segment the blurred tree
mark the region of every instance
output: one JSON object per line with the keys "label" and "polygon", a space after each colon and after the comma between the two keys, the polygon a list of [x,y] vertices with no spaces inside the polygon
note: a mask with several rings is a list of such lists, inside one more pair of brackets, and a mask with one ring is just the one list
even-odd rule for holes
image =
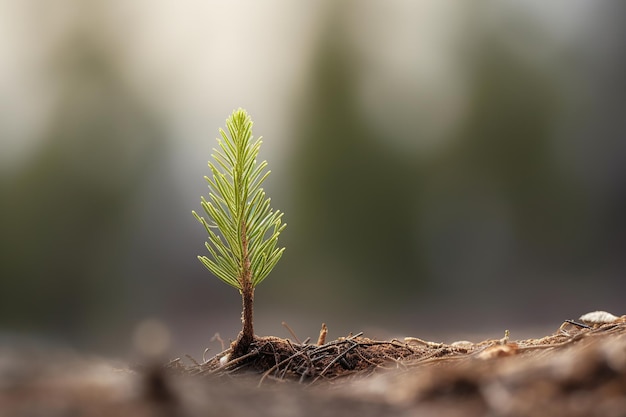
{"label": "blurred tree", "polygon": [[465,297],[463,303],[485,303],[481,296],[469,301],[467,294],[485,296],[483,284],[489,282],[501,291],[509,284],[504,275],[527,263],[549,271],[570,261],[581,237],[575,230],[585,211],[571,182],[561,173],[554,143],[563,109],[563,93],[554,73],[514,50],[508,36],[523,36],[522,32],[499,36],[474,26],[469,14],[463,33],[469,34],[463,43],[470,48],[466,57],[467,109],[463,119],[438,153],[425,158],[387,143],[420,140],[419,134],[402,127],[381,134],[366,118],[358,101],[360,67],[359,56],[348,38],[342,15],[347,11],[337,6],[322,33],[308,89],[294,130],[299,147],[293,160],[295,208],[289,219],[291,233],[300,239],[297,245],[285,244],[291,249],[285,263],[293,276],[308,276],[312,282],[297,281],[309,300],[323,297],[325,306],[343,303],[348,296],[352,305],[366,305],[376,299],[394,305],[411,304],[433,279],[440,280],[451,297]]}
{"label": "blurred tree", "polygon": [[[566,235],[575,212],[571,206],[571,186],[559,172],[553,140],[559,119],[559,90],[551,75],[534,68],[509,50],[495,37],[481,39],[468,70],[469,78],[468,110],[456,133],[457,139],[430,166],[431,190],[440,194],[457,194],[458,201],[444,203],[454,205],[462,211],[472,198],[488,202],[502,201],[521,240],[533,246],[562,244],[572,237]],[[432,194],[429,199],[438,197]]]}
{"label": "blurred tree", "polygon": [[1,180],[0,226],[0,278],[0,325],[18,330],[25,329],[59,333],[79,339],[112,317],[123,313],[126,301],[122,269],[127,256],[128,221],[133,199],[159,155],[161,131],[150,109],[129,89],[118,66],[117,45],[106,44],[106,27],[96,18],[98,11],[81,8],[73,29],[57,50],[50,53],[46,81],[56,93],[54,107],[48,124],[42,131],[41,147],[18,172]]}
{"label": "blurred tree", "polygon": [[[611,49],[624,43],[620,15],[611,11],[612,20],[600,13],[589,32],[592,47],[576,46],[569,50],[558,44],[546,28],[554,21],[538,19],[525,7],[470,8],[462,7],[456,44],[460,67],[449,73],[463,78],[466,105],[462,117],[444,137],[426,140],[442,140],[423,155],[412,154],[412,146],[396,147],[398,143],[424,139],[424,134],[397,123],[384,132],[365,116],[359,93],[364,65],[383,56],[375,50],[380,45],[370,36],[357,36],[368,30],[350,2],[333,5],[316,50],[307,87],[297,112],[293,136],[297,147],[292,162],[294,203],[287,222],[291,225],[284,244],[289,248],[283,266],[294,279],[280,283],[297,305],[359,314],[384,315],[384,306],[393,304],[395,312],[413,311],[412,318],[434,322],[428,308],[438,307],[453,320],[460,320],[455,312],[468,311],[467,320],[545,320],[542,315],[554,308],[554,295],[568,294],[573,305],[591,301],[582,266],[591,265],[605,277],[618,275],[598,261],[604,257],[619,268],[623,237],[618,214],[623,206],[622,144],[618,139],[625,125],[619,116],[623,99],[623,49]],[[377,105],[388,110],[408,102],[428,106],[425,98],[405,99]],[[380,65],[375,80],[394,76],[393,69]],[[586,60],[586,72],[565,58]],[[396,46],[411,55],[411,39]],[[605,299],[612,287],[605,287],[595,299]],[[611,30],[597,32],[596,28],[611,21]],[[538,304],[528,312],[529,299]],[[383,301],[371,310],[372,300]],[[367,91],[382,91],[380,84]],[[577,161],[566,160],[579,152]],[[416,75],[415,84],[425,82]],[[370,60],[360,60],[365,52]]]}
{"label": "blurred tree", "polygon": [[415,234],[415,223],[419,215],[417,202],[420,184],[415,157],[386,144],[386,138],[372,128],[358,101],[359,62],[358,57],[348,41],[343,20],[350,11],[337,5],[322,32],[311,71],[311,78],[297,117],[294,140],[298,145],[292,166],[295,204],[289,215],[290,235],[296,236],[299,244],[290,246],[285,262],[290,274],[299,278],[290,284],[307,294],[297,303],[311,303],[322,297],[325,308],[345,309],[343,302],[349,297],[351,305],[368,306],[374,301],[395,302],[412,298],[412,292],[424,284],[425,276]]}
{"label": "blurred tree", "polygon": [[[565,174],[560,163],[556,140],[561,130],[567,95],[553,66],[542,64],[514,49],[512,39],[525,39],[530,33],[527,23],[519,33],[512,29],[504,36],[497,36],[481,22],[472,22],[477,25],[469,32],[475,34],[466,43],[467,110],[448,147],[430,161],[427,170],[424,200],[428,201],[423,231],[430,254],[429,261],[441,284],[441,290],[458,296],[464,305],[483,310],[506,307],[507,315],[527,310],[526,300],[539,294],[551,295],[567,276],[563,273],[580,256],[585,234],[581,225],[584,221],[586,208],[579,189]],[[514,300],[497,295],[511,291],[526,295]],[[535,30],[533,39],[541,39],[545,34]]]}
{"label": "blurred tree", "polygon": [[615,279],[607,288],[626,287],[626,282],[623,278],[626,268],[626,259],[623,255],[626,244],[626,223],[623,219],[626,208],[626,134],[626,119],[623,112],[626,107],[626,27],[623,20],[626,15],[626,2],[602,2],[595,4],[586,25],[575,38],[578,49],[576,65],[571,65],[571,60],[564,63],[572,76],[574,102],[568,123],[569,147],[575,161],[573,173],[579,185],[589,197],[591,224],[588,228],[589,235],[587,239],[586,258],[590,267],[597,271],[599,266],[610,270]]}

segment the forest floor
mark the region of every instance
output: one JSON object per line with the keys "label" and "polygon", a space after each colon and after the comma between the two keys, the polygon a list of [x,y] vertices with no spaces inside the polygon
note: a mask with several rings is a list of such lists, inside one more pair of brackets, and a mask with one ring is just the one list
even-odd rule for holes
{"label": "forest floor", "polygon": [[539,339],[511,340],[507,331],[502,338],[473,343],[465,340],[447,344],[412,338],[386,341],[372,340],[359,333],[327,342],[323,331],[315,344],[271,337],[258,337],[246,356],[229,360],[229,348],[209,359],[199,362],[190,357],[138,367],[112,366],[108,363],[83,357],[52,355],[35,363],[21,352],[0,352],[0,416],[231,416],[383,416],[626,416],[626,316],[616,317],[595,313],[574,321],[567,321],[552,334]]}

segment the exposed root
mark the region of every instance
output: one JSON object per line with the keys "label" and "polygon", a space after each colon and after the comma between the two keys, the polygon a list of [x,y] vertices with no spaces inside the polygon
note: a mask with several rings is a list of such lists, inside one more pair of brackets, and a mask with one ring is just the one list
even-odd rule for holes
{"label": "exposed root", "polygon": [[378,341],[362,337],[362,333],[350,336],[319,345],[303,344],[296,344],[287,339],[272,337],[257,338],[253,341],[247,354],[225,362],[221,359],[233,353],[231,348],[202,363],[185,366],[176,360],[176,367],[190,374],[227,376],[255,373],[260,374],[259,386],[268,380],[293,380],[301,383],[312,384],[321,380],[332,381],[337,378],[353,375],[369,374],[379,369],[396,369],[399,363],[409,363],[416,360],[432,357],[444,357],[467,354],[468,349],[449,346],[433,349],[421,346],[415,346],[395,340],[389,341]]}
{"label": "exposed root", "polygon": [[617,332],[626,332],[626,323],[607,324],[596,328],[581,327],[574,324],[565,323],[555,334],[539,339],[533,339],[511,342],[507,338],[486,340],[478,343],[467,342],[450,344],[429,342],[416,338],[407,338],[404,343],[398,340],[378,341],[364,337],[360,333],[321,344],[295,343],[288,339],[273,337],[258,337],[253,340],[247,353],[238,357],[232,355],[232,347],[201,363],[192,360],[192,365],[183,365],[180,360],[171,361],[166,367],[188,374],[197,375],[231,376],[258,375],[258,386],[268,382],[289,381],[310,385],[322,382],[331,383],[338,378],[365,376],[380,370],[401,369],[407,371],[413,368],[441,362],[455,362],[467,360],[488,360],[499,357],[517,355],[537,355],[565,347],[586,338]]}

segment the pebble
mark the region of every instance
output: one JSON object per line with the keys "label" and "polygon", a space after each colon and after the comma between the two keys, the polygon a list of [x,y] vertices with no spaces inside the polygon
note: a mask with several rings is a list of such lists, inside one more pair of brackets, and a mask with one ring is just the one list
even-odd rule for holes
{"label": "pebble", "polygon": [[605,311],[592,311],[594,312],[587,313],[583,315],[579,318],[582,322],[588,325],[600,325],[605,324],[612,323],[619,319],[619,317]]}

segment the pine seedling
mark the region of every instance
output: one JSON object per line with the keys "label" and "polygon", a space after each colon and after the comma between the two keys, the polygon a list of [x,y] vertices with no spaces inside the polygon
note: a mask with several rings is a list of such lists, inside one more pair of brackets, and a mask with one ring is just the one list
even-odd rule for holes
{"label": "pine seedling", "polygon": [[201,203],[207,218],[201,217],[194,210],[193,215],[204,227],[209,236],[205,246],[210,256],[197,256],[201,263],[218,278],[227,284],[239,290],[243,303],[242,320],[243,329],[233,344],[231,358],[240,357],[246,353],[254,339],[253,320],[254,288],[267,277],[282,256],[284,249],[277,246],[279,235],[286,226],[282,221],[283,213],[270,207],[270,202],[261,186],[270,173],[266,161],[257,164],[257,156],[262,142],[261,138],[254,140],[252,133],[252,120],[245,110],[237,109],[226,121],[227,132],[219,130],[221,138],[217,139],[219,147],[213,149],[212,160],[208,164],[212,176],[205,176],[209,190],[208,199],[201,197]]}

